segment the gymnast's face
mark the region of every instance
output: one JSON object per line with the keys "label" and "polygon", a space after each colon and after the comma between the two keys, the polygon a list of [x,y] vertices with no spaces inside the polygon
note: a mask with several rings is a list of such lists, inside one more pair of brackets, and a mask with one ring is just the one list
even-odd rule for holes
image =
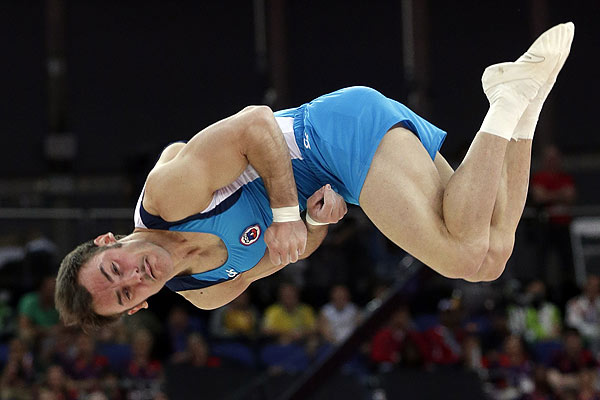
{"label": "gymnast's face", "polygon": [[135,240],[120,242],[120,247],[112,234],[106,234],[98,237],[95,241],[98,246],[107,246],[109,248],[96,254],[81,268],[79,275],[79,282],[92,294],[94,311],[101,315],[113,315],[127,311],[130,315],[148,306],[146,299],[159,291],[172,276],[173,264],[169,253],[163,248],[153,243],[141,240]]}

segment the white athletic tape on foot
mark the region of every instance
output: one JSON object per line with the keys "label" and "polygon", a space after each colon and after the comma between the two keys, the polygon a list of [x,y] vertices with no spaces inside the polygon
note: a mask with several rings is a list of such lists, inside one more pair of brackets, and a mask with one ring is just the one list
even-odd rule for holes
{"label": "white athletic tape on foot", "polygon": [[510,140],[521,116],[523,107],[519,111],[518,107],[515,111],[510,105],[501,105],[496,103],[491,106],[482,123],[479,131],[502,137],[507,140]]}

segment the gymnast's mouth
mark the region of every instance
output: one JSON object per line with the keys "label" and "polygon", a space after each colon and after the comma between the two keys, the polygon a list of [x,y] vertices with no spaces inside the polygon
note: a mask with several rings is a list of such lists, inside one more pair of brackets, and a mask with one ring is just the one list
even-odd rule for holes
{"label": "gymnast's mouth", "polygon": [[154,275],[150,264],[147,258],[148,257],[144,257],[144,268],[146,273],[152,280],[156,281],[156,277]]}

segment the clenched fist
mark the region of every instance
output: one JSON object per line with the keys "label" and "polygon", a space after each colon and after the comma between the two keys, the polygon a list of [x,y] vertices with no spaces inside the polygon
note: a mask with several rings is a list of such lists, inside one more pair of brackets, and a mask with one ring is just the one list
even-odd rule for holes
{"label": "clenched fist", "polygon": [[271,262],[275,265],[286,265],[297,261],[300,255],[304,253],[306,247],[307,235],[307,228],[302,220],[297,221],[283,222],[274,222],[266,229],[264,240],[268,248]]}
{"label": "clenched fist", "polygon": [[343,218],[347,211],[346,203],[342,196],[334,191],[329,184],[327,184],[314,193],[307,201],[307,212],[313,220],[320,223],[331,224],[336,223]]}

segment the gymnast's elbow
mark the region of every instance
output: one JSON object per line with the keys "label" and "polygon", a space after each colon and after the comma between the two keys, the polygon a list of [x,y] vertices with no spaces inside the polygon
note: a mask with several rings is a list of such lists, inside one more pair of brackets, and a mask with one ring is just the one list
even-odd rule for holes
{"label": "gymnast's elbow", "polygon": [[218,296],[202,296],[204,297],[196,296],[184,296],[185,298],[198,308],[204,310],[214,310],[219,308],[231,302],[235,298],[222,298]]}

